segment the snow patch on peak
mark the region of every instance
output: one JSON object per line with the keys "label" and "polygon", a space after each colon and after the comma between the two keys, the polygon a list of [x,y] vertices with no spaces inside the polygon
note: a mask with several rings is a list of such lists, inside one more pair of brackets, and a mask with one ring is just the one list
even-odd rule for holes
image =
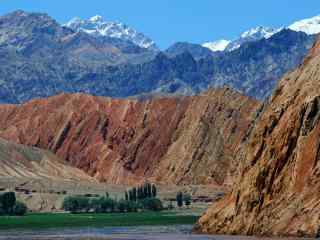
{"label": "snow patch on peak", "polygon": [[222,39],[217,41],[204,43],[202,46],[207,48],[214,52],[219,51],[224,51],[230,43],[231,41],[226,40]]}
{"label": "snow patch on peak", "polygon": [[139,46],[145,48],[153,50],[158,50],[158,49],[154,41],[149,38],[143,34],[136,31],[135,29],[131,28],[125,24],[116,22],[105,21],[101,15],[97,15],[85,20],[83,20],[77,17],[72,19],[67,23],[63,25],[76,31],[82,31],[95,36],[102,36],[122,39],[125,40],[130,41]]}
{"label": "snow patch on peak", "polygon": [[241,33],[241,38],[256,38],[260,39],[265,38],[267,39],[274,35],[276,33],[280,31],[280,29],[273,29],[273,28],[258,26],[260,27],[253,28],[247,31],[242,34]]}
{"label": "snow patch on peak", "polygon": [[202,46],[206,47],[213,51],[232,51],[237,49],[241,47],[244,43],[256,41],[260,40],[264,38],[267,39],[282,30],[282,28],[277,29],[266,27],[258,26],[260,27],[253,28],[241,34],[239,38],[235,40],[232,41],[222,40],[212,42],[204,43]]}
{"label": "snow patch on peak", "polygon": [[97,15],[90,18],[91,23],[92,22],[102,22],[103,21],[103,17],[99,15]]}
{"label": "snow patch on peak", "polygon": [[271,37],[275,34],[282,30],[282,28],[277,29],[266,27],[258,26],[260,27],[253,28],[241,34],[240,38],[237,39],[231,42],[226,49],[228,51],[232,51],[237,49],[241,47],[245,43],[257,41],[263,39],[267,39]]}
{"label": "snow patch on peak", "polygon": [[309,35],[317,34],[320,33],[320,15],[314,17],[295,22],[287,28],[294,31],[303,32]]}

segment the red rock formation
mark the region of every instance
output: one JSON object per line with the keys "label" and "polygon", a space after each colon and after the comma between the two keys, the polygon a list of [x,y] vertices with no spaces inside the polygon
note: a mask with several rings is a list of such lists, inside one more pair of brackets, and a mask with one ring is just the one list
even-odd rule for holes
{"label": "red rock formation", "polygon": [[65,94],[45,99],[35,100],[22,105],[6,105],[0,106],[0,136],[11,141],[50,150],[79,168],[102,181],[125,184],[137,183],[148,178],[167,183],[222,184],[228,182],[232,173],[231,162],[234,158],[235,150],[243,138],[253,118],[254,113],[258,106],[258,102],[226,88],[212,91],[196,97],[165,98],[142,101],[134,100],[121,100],[90,96],[79,94],[69,95]]}
{"label": "red rock formation", "polygon": [[283,78],[259,117],[247,142],[243,147],[245,149],[241,161],[242,170],[235,187],[230,195],[212,206],[199,221],[196,230],[207,233],[232,234],[279,235],[309,236],[314,237],[320,229],[320,154],[320,63],[320,41],[318,41],[302,65],[297,69]]}

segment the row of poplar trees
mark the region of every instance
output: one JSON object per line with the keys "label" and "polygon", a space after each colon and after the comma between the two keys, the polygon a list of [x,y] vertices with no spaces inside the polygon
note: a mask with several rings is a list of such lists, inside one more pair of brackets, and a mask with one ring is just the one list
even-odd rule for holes
{"label": "row of poplar trees", "polygon": [[130,201],[134,201],[134,202],[150,198],[156,198],[157,196],[157,189],[155,185],[150,183],[146,183],[142,185],[141,186],[132,188],[125,192],[125,200]]}

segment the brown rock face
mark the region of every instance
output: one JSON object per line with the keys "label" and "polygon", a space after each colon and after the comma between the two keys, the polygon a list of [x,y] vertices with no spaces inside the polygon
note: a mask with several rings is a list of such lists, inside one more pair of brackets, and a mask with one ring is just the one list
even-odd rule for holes
{"label": "brown rock face", "polygon": [[233,234],[280,235],[309,236],[314,237],[320,229],[320,153],[320,40],[318,42],[304,62],[298,69],[284,77],[263,110],[252,131],[249,139],[243,147],[244,151],[241,160],[241,173],[231,195],[213,205],[199,221],[196,230],[208,233]]}
{"label": "brown rock face", "polygon": [[156,181],[179,184],[189,183],[198,184],[223,184],[229,182],[234,170],[232,162],[235,152],[251,123],[255,112],[259,104],[253,100],[229,89],[225,88],[211,91],[203,95],[192,97],[155,99],[146,101],[109,99],[78,94],[72,95],[60,95],[47,99],[35,100],[22,105],[6,105],[0,106],[0,136],[14,142],[51,150],[59,156],[98,179],[109,183],[134,184],[149,178]]}

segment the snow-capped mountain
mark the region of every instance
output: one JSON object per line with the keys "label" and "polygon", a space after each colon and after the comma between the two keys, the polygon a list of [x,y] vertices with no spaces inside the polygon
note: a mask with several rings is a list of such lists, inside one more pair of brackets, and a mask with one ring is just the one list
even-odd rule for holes
{"label": "snow-capped mountain", "polygon": [[268,39],[269,38],[273,35],[281,30],[282,29],[276,29],[265,27],[257,27],[249,30],[245,32],[237,39],[232,41],[224,40],[220,40],[212,42],[205,43],[201,46],[206,47],[215,52],[216,51],[232,51],[239,48],[242,44],[249,42],[256,41],[260,40],[264,38]]}
{"label": "snow-capped mountain", "polygon": [[227,51],[232,51],[239,48],[242,44],[249,42],[257,41],[263,39],[263,38],[267,39],[274,35],[276,33],[280,31],[282,29],[275,29],[267,27],[260,27],[262,26],[254,28],[253,28],[241,34],[240,38],[237,39],[231,42],[226,48]]}
{"label": "snow-capped mountain", "polygon": [[143,34],[128,26],[122,23],[105,21],[102,16],[97,15],[85,20],[78,18],[74,18],[63,26],[73,29],[75,31],[82,31],[92,35],[101,36],[105,36],[114,38],[118,38],[130,41],[141,47],[154,50],[158,49],[154,41],[149,38]]}
{"label": "snow-capped mountain", "polygon": [[[239,48],[243,44],[249,42],[256,41],[260,40],[264,38],[267,39],[269,38],[283,29],[283,27],[278,29],[266,27],[257,27],[249,30],[243,33],[238,39],[231,41],[225,40],[221,40],[210,42],[205,43],[201,46],[208,48],[214,52],[217,51],[232,51]],[[285,28],[292,30],[298,32],[303,32],[309,35],[317,34],[320,33],[320,15],[314,17],[294,22],[293,24]]]}
{"label": "snow-capped mountain", "polygon": [[312,18],[305,19],[300,21],[298,21],[289,26],[288,28],[294,31],[297,31],[304,32],[309,35],[316,34],[320,33],[320,15]]}
{"label": "snow-capped mountain", "polygon": [[231,42],[232,41],[224,40],[219,40],[217,41],[204,43],[202,46],[208,48],[212,51],[214,52],[219,51],[224,51]]}

